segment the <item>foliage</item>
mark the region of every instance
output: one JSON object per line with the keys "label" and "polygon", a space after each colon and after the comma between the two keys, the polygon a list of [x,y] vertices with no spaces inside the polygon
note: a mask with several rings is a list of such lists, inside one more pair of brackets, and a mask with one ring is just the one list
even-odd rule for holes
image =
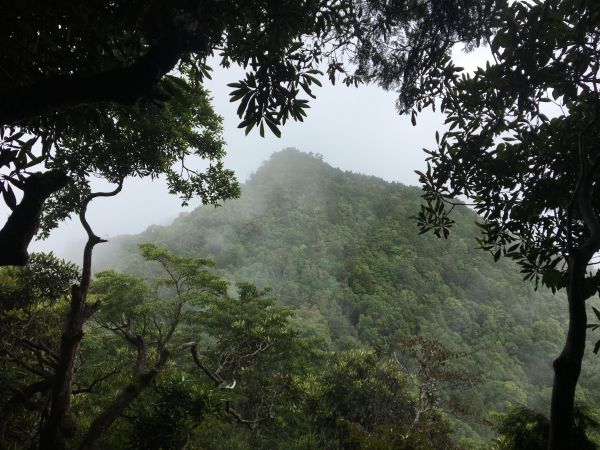
{"label": "foliage", "polygon": [[[297,307],[294,322],[304,336],[317,339],[320,350],[343,350],[377,345],[383,351],[389,351],[395,336],[419,335],[442,343],[447,350],[465,356],[452,360],[448,368],[482,378],[476,389],[441,390],[441,406],[463,410],[458,418],[450,417],[457,434],[481,440],[492,436],[488,413],[522,403],[538,410],[547,409],[551,377],[547,370],[565,335],[563,298],[522,284],[518,268],[508,260],[493,261],[486,253],[473,251],[477,216],[467,208],[455,207],[453,240],[440,240],[428,234],[419,236],[411,217],[420,205],[420,190],[366,176],[346,173],[328,166],[317,157],[290,150],[275,154],[243,187],[243,197],[217,210],[201,208],[182,216],[169,226],[153,226],[138,236],[120,238],[108,244],[97,257],[98,264],[138,273],[143,268],[136,258],[136,242],[156,242],[186,256],[211,255],[220,273],[230,279],[254,279],[259,286],[272,286],[281,303]],[[586,356],[578,398],[590,404],[597,404],[598,360]]]}
{"label": "foliage", "polygon": [[147,403],[139,404],[136,417],[133,422],[130,438],[132,448],[153,450],[180,449],[189,442],[190,436],[197,424],[202,422],[207,406],[207,399],[194,393],[183,383],[169,382],[167,381],[152,387],[152,397],[147,399]]}
{"label": "foliage", "polygon": [[[297,332],[288,326],[292,309],[274,306],[274,300],[265,296],[266,292],[248,284],[239,285],[239,298],[228,296],[228,283],[211,272],[211,260],[179,257],[150,243],[140,247],[147,264],[152,263],[149,279],[107,271],[98,274],[92,287],[92,301],[99,306],[86,329],[79,351],[71,394],[73,409],[70,419],[70,446],[92,447],[98,442],[121,449],[130,441],[140,448],[147,448],[149,427],[162,429],[161,439],[152,439],[152,445],[158,448],[181,448],[209,415],[225,424],[232,421],[253,430],[260,425],[261,433],[268,436],[271,426],[283,427],[285,413],[298,397],[295,381],[306,369],[308,348],[300,343]],[[39,436],[32,424],[43,419],[56,363],[65,312],[69,276],[61,279],[62,296],[51,300],[37,295],[30,297],[26,306],[2,311],[2,335],[3,377],[1,426],[3,448],[34,447]],[[43,280],[38,274],[27,279],[31,267],[2,269],[3,286],[18,286],[19,280],[28,279],[27,288],[37,294],[35,280]],[[74,267],[49,256],[33,256],[32,261],[47,272],[70,274]]]}
{"label": "foliage", "polygon": [[[205,448],[258,449],[357,448],[452,448],[460,435],[479,442],[493,435],[478,417],[523,401],[539,409],[546,408],[549,378],[544,368],[564,333],[557,320],[563,314],[555,297],[519,285],[519,272],[505,260],[494,264],[485,254],[473,252],[468,242],[476,232],[474,213],[459,208],[454,240],[441,241],[426,235],[419,240],[409,218],[420,199],[418,190],[332,169],[317,158],[290,151],[278,154],[253,177],[240,201],[220,209],[202,209],[179,219],[171,227],[155,227],[138,239],[171,243],[177,254],[156,245],[141,245],[142,259],[126,253],[134,238],[120,240],[124,250],[109,249],[111,261],[129,267],[128,274],[105,270],[96,276],[90,301],[101,305],[84,331],[73,387],[73,445],[81,441],[94,420],[134,378],[139,349],[125,336],[141,337],[148,346],[146,367],[152,368],[162,341],[173,323],[180,298],[183,302],[179,318],[167,348],[174,353],[150,384],[140,392],[102,436],[102,445],[112,448],[185,446]],[[3,348],[11,349],[20,362],[3,359],[2,422],[6,448],[21,448],[36,441],[31,427],[40,411],[10,404],[16,394],[41,378],[20,364],[36,369],[40,363],[22,341],[16,344],[3,332]],[[57,346],[67,302],[30,303],[37,312],[21,337],[46,336],[49,344]],[[596,400],[594,361],[588,358],[579,397],[593,404]],[[219,275],[227,271],[229,278],[257,278],[261,284],[273,283],[273,292],[248,284],[239,284],[237,295]],[[2,287],[13,287],[16,274],[26,269],[5,268],[2,272]],[[377,342],[376,350],[331,351],[349,346],[368,347]],[[176,349],[195,341],[198,365],[186,349]],[[46,394],[36,393],[26,407],[42,404]],[[346,240],[363,255],[361,260],[343,246]],[[212,253],[216,269],[209,259],[191,255]],[[161,429],[161,435],[148,440],[151,430]],[[467,388],[480,380],[476,390]]]}
{"label": "foliage", "polygon": [[[493,448],[499,450],[516,450],[520,449],[537,450],[545,450],[548,446],[549,421],[545,416],[527,408],[521,407],[512,410],[506,414],[502,415],[497,428],[499,435],[495,440]],[[593,450],[598,448],[598,444],[594,441],[590,440],[589,433],[598,431],[599,423],[590,410],[579,406],[575,413],[575,423],[573,448],[584,450]]]}
{"label": "foliage", "polygon": [[79,269],[74,265],[59,259],[51,254],[43,254],[33,253],[29,265],[22,268],[5,267],[0,270],[0,352],[2,368],[0,378],[2,406],[0,410],[0,447],[9,449],[30,448],[34,443],[39,430],[31,425],[36,422],[37,409],[44,408],[50,386],[49,380],[55,368],[59,351],[60,335],[65,312],[68,306],[65,300],[69,293],[72,285],[79,277]]}
{"label": "foliage", "polygon": [[[42,230],[44,236],[62,220],[74,212],[78,213],[84,197],[90,192],[89,181],[92,174],[115,184],[126,177],[131,176],[156,178],[164,173],[171,193],[180,195],[184,205],[195,195],[205,203],[214,203],[238,195],[238,188],[232,172],[223,168],[224,146],[221,136],[221,118],[212,111],[207,92],[201,88],[192,88],[188,80],[180,80],[173,77],[170,82],[178,87],[168,101],[160,105],[146,101],[131,109],[116,105],[103,105],[90,109],[76,109],[50,119],[41,118],[20,128],[19,134],[25,132],[35,142],[39,141],[43,145],[33,147],[23,154],[23,166],[17,161],[10,166],[7,180],[18,187],[27,179],[23,170],[29,169],[30,158],[43,162],[46,168],[65,172],[72,181],[48,200],[42,219]],[[203,173],[188,167],[188,160],[193,155],[209,161],[209,166]],[[14,128],[5,142],[19,151],[19,143],[14,140]]]}
{"label": "foliage", "polygon": [[[338,72],[346,73],[345,53],[359,60],[359,69],[355,75],[348,73],[347,84],[388,67],[391,59],[396,65],[396,72],[386,71],[386,83],[400,82],[412,89],[416,79],[430,69],[455,41],[473,42],[483,34],[496,2],[463,0],[441,3],[434,1],[420,3],[384,3],[373,1],[350,2],[345,0],[261,2],[167,2],[151,3],[140,1],[110,4],[91,4],[81,9],[57,1],[25,8],[14,4],[6,11],[7,16],[21,18],[19,26],[11,24],[0,34],[0,40],[8,50],[3,56],[2,64],[9,68],[0,80],[0,91],[7,100],[0,117],[5,124],[69,106],[106,101],[129,105],[140,98],[165,99],[178,87],[164,82],[167,74],[173,69],[198,84],[209,75],[208,57],[216,50],[220,53],[222,65],[239,64],[248,69],[246,77],[232,94],[233,100],[241,100],[239,111],[244,118],[241,125],[251,127],[265,124],[274,129],[289,117],[299,119],[307,101],[296,99],[301,89],[311,97],[310,84],[318,83],[319,63],[324,60],[332,77]],[[33,94],[42,87],[63,89],[43,99],[32,99],[27,95],[26,88]],[[113,86],[104,86],[93,96],[89,91],[101,82],[110,80]],[[64,89],[67,81],[71,82],[71,93]],[[90,22],[93,17],[102,27]],[[10,111],[11,106],[19,107],[18,111]],[[24,96],[20,105],[15,100]]]}
{"label": "foliage", "polygon": [[[246,69],[246,78],[232,85],[231,101],[239,101],[238,114],[247,133],[256,126],[264,137],[265,126],[279,137],[281,127],[288,119],[303,120],[307,108],[314,86],[320,86],[321,69],[325,66],[332,82],[341,72],[347,85],[375,79],[374,73],[390,59],[398,70],[385,70],[383,85],[409,92],[416,91],[417,80],[436,67],[455,41],[471,43],[483,34],[497,1],[456,0],[440,6],[438,1],[399,4],[375,1],[325,0],[264,2],[260,1],[172,1],[97,2],[80,8],[55,0],[49,2],[6,7],[5,16],[15,19],[0,32],[0,41],[7,50],[0,59],[6,69],[0,76],[0,192],[12,213],[0,233],[0,265],[23,265],[27,259],[26,249],[37,230],[42,215],[42,236],[79,208],[89,189],[89,176],[93,174],[115,183],[128,176],[166,176],[170,191],[181,196],[184,204],[197,195],[206,204],[238,196],[238,188],[231,171],[224,169],[220,122],[210,108],[202,83],[209,74],[209,57],[218,51],[222,67],[239,64]],[[202,172],[190,167],[189,158],[194,155],[208,161],[209,167]],[[409,104],[413,95],[409,93],[402,101]],[[17,204],[18,189],[25,200]],[[353,74],[348,61],[358,64]]]}
{"label": "foliage", "polygon": [[[355,32],[357,41],[356,58],[358,68],[357,72],[365,79],[380,84],[385,90],[394,90],[398,92],[397,106],[400,113],[409,113],[413,107],[420,111],[424,108],[433,104],[433,99],[428,95],[427,88],[439,81],[440,72],[453,46],[462,42],[468,50],[480,45],[481,41],[492,35],[495,25],[492,21],[495,12],[506,4],[504,0],[494,1],[483,1],[461,0],[455,1],[431,0],[419,3],[411,2],[383,2],[373,1],[359,2],[358,25]],[[412,111],[411,121],[415,122],[415,111]]]}
{"label": "foliage", "polygon": [[[567,286],[565,276],[560,274],[560,268],[572,249],[583,245],[589,235],[576,194],[594,187],[595,178],[582,187],[581,163],[593,174],[595,157],[594,144],[597,96],[592,82],[596,72],[594,56],[599,49],[595,40],[598,16],[596,2],[581,2],[580,8],[568,0],[531,4],[518,2],[504,9],[497,19],[501,27],[490,45],[497,63],[478,69],[472,74],[462,73],[449,62],[446,71],[442,109],[446,114],[449,131],[441,136],[438,149],[430,152],[428,171],[420,175],[428,203],[419,216],[421,228],[447,234],[449,208],[444,199],[464,195],[474,202],[474,209],[483,218],[481,248],[492,251],[496,260],[502,255],[515,259],[522,268],[525,278],[542,282],[554,290]],[[596,291],[591,277],[588,296]],[[530,59],[532,54],[539,55],[537,60]]]}
{"label": "foliage", "polygon": [[[416,399],[411,403],[415,418],[413,422],[418,423],[422,415],[430,412],[440,407],[449,391],[456,390],[465,390],[480,383],[482,378],[477,374],[465,371],[464,366],[460,364],[460,360],[466,357],[467,353],[451,352],[440,342],[420,336],[404,336],[394,339],[393,347],[395,360],[402,370],[409,376],[417,391]],[[460,402],[447,402],[446,408],[456,414],[467,414],[469,410],[468,406]]]}
{"label": "foliage", "polygon": [[569,308],[568,331],[565,347],[555,360],[549,449],[566,448],[573,425],[575,392],[585,348],[587,322],[585,301],[599,292],[599,278],[589,267],[600,248],[600,215],[597,191],[599,162],[598,139],[600,96],[598,89],[598,70],[600,6],[596,1],[551,0],[544,2],[515,2],[501,9],[494,21],[498,29],[491,43],[493,62],[469,75],[448,61],[442,86],[433,87],[435,92],[442,92],[441,108],[447,115],[448,131],[438,141],[438,149],[429,152],[427,172],[420,174],[427,204],[421,207],[418,220],[422,233],[432,229],[436,235],[447,237],[453,222],[449,215],[461,196],[466,196],[482,219],[480,248],[491,251],[497,261],[502,255],[517,260],[525,279],[543,283],[553,291],[566,288]]}
{"label": "foliage", "polygon": [[362,350],[346,351],[333,356],[316,395],[309,401],[309,410],[314,418],[315,431],[319,434],[322,448],[357,449],[361,448],[388,449],[396,448],[401,449],[420,448],[425,449],[451,449],[450,428],[445,417],[437,410],[431,410],[418,417],[412,407],[415,395],[411,391],[408,376],[400,370],[394,360],[380,357],[375,353]]}
{"label": "foliage", "polygon": [[71,285],[79,279],[79,270],[76,265],[57,258],[51,253],[33,253],[26,267],[22,269],[6,268],[1,271],[2,282],[0,286],[0,302],[5,310],[11,307],[27,307],[35,301],[44,300],[50,302],[55,302],[68,295]]}

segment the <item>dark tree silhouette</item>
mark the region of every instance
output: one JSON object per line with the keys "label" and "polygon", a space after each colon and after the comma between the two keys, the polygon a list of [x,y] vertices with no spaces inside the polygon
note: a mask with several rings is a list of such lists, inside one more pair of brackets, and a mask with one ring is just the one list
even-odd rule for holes
{"label": "dark tree silhouette", "polygon": [[[185,126],[206,125],[199,103],[182,101],[186,96],[201,98],[203,78],[210,76],[207,58],[217,51],[221,58],[221,65],[240,64],[247,70],[246,78],[232,85],[232,101],[239,101],[240,126],[248,132],[256,126],[264,136],[265,124],[276,136],[287,119],[303,120],[308,103],[301,95],[314,97],[311,88],[321,84],[317,78],[324,63],[333,82],[340,72],[346,85],[377,79],[386,87],[400,86],[402,105],[412,104],[416,88],[456,41],[474,42],[486,28],[495,0],[426,1],[418,3],[340,0],[224,1],[209,0],[103,1],[81,4],[57,0],[45,2],[13,2],[2,7],[6,23],[0,32],[0,63],[3,68],[0,76],[0,185],[5,203],[14,211],[0,233],[0,265],[26,263],[27,247],[39,224],[40,214],[48,209],[51,219],[41,225],[53,226],[70,212],[75,212],[88,190],[85,178],[90,171],[98,171],[112,182],[126,175],[143,176],[167,173],[171,190],[184,198],[214,190],[221,199],[236,195],[230,174],[219,164],[223,154],[217,145],[187,131],[184,144],[163,138],[162,145],[143,145],[145,133],[153,134],[147,121],[173,123],[183,119]],[[216,163],[211,173],[197,174],[185,167],[185,156],[193,152]],[[27,200],[18,204],[12,188],[28,191]],[[174,162],[182,162],[186,178],[168,169]],[[349,59],[357,63],[357,70],[351,73],[346,67]],[[124,145],[128,149],[140,148],[122,159]],[[44,189],[30,188],[40,180]],[[39,172],[28,182],[32,169]],[[207,128],[215,132],[215,123]]]}
{"label": "dark tree silhouette", "polygon": [[567,338],[563,350],[554,362],[554,382],[551,402],[549,450],[565,450],[571,448],[575,393],[585,349],[587,320],[586,300],[598,292],[600,277],[588,270],[594,256],[600,249],[600,199],[598,192],[600,155],[598,141],[600,126],[600,98],[598,57],[600,53],[600,4],[594,1],[551,0],[532,4],[516,2],[504,8],[495,20],[497,32],[490,44],[495,61],[471,75],[463,73],[449,62],[442,72],[440,86],[431,86],[431,92],[444,92],[441,107],[447,115],[448,132],[438,139],[438,149],[429,152],[427,172],[420,174],[427,203],[419,214],[419,224],[423,232],[431,229],[439,236],[447,236],[452,222],[450,213],[461,195],[472,200],[474,208],[483,217],[481,248],[492,252],[495,259],[505,256],[518,261],[526,280],[540,282],[553,290],[566,289],[569,315]]}

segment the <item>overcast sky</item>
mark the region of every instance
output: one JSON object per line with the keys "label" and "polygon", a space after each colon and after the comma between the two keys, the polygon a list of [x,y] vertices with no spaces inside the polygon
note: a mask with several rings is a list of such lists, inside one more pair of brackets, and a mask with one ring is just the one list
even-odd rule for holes
{"label": "overcast sky", "polygon": [[[224,137],[227,143],[226,166],[234,170],[242,183],[272,154],[287,147],[294,147],[302,151],[322,154],[326,163],[341,169],[380,177],[387,180],[416,186],[417,178],[413,171],[424,167],[423,149],[435,145],[434,132],[442,128],[443,118],[441,114],[427,111],[419,115],[416,128],[412,126],[409,117],[399,115],[395,108],[396,94],[373,86],[347,87],[343,85],[332,86],[328,80],[323,80],[323,88],[315,88],[316,100],[311,100],[308,118],[302,123],[289,122],[282,130],[281,139],[269,134],[262,139],[256,130],[245,136],[243,130],[237,128],[240,119],[236,116],[237,103],[230,103],[227,84],[243,78],[243,71],[239,69],[225,70],[216,67],[212,78],[206,85],[213,95],[214,108],[224,119]],[[97,234],[104,237],[141,232],[151,224],[167,224],[182,212],[198,206],[198,201],[183,210],[177,197],[169,195],[162,180],[139,180],[127,179],[123,190],[117,197],[94,200],[89,209],[88,218]],[[84,239],[84,234],[78,221],[69,221],[53,232],[48,240],[34,243],[31,249],[47,251],[52,250],[59,255],[64,255],[65,249]],[[455,55],[460,65],[472,68],[485,62],[485,50],[466,55],[457,51]]]}

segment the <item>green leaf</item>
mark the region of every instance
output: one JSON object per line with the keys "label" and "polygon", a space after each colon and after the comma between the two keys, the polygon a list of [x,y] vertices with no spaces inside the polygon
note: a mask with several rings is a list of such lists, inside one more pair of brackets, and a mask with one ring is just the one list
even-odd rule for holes
{"label": "green leaf", "polygon": [[542,281],[543,284],[552,289],[553,293],[567,286],[567,278],[566,273],[556,269],[547,269],[543,272]]}
{"label": "green leaf", "polygon": [[15,195],[10,185],[6,184],[2,189],[2,192],[3,198],[7,206],[12,210],[14,210],[17,204]]}
{"label": "green leaf", "polygon": [[267,119],[265,120],[268,126],[273,133],[273,134],[279,138],[281,137],[281,133],[277,126],[269,120]]}
{"label": "green leaf", "polygon": [[320,87],[322,87],[322,83],[316,77],[308,75],[305,75],[305,77],[315,84]]}

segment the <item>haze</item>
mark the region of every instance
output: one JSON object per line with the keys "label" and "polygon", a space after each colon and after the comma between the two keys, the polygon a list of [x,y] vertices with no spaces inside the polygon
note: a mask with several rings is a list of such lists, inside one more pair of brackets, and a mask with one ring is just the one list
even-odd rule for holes
{"label": "haze", "polygon": [[[423,169],[425,156],[421,149],[435,146],[434,132],[443,128],[443,117],[439,112],[425,111],[419,116],[417,125],[413,127],[408,116],[399,116],[395,108],[396,94],[374,86],[347,87],[340,84],[333,86],[325,79],[322,88],[316,88],[317,99],[311,101],[308,116],[303,123],[289,122],[283,127],[281,139],[269,133],[262,139],[254,129],[247,137],[237,126],[240,120],[236,115],[237,103],[230,103],[227,84],[239,80],[245,74],[241,68],[223,69],[215,66],[212,79],[207,81],[206,87],[212,93],[214,108],[224,119],[224,137],[227,143],[226,167],[234,170],[240,182],[244,182],[271,154],[284,148],[293,147],[302,151],[322,154],[328,164],[349,171],[377,176],[389,181],[396,181],[409,185],[417,185],[418,181],[414,171]],[[96,199],[90,207],[88,218],[96,233],[105,238],[116,235],[138,233],[152,224],[168,224],[181,213],[199,206],[197,201],[184,208],[177,197],[168,194],[164,180],[151,180],[127,179],[123,190],[116,198]],[[30,248],[35,251],[51,251],[64,258],[80,253],[84,238],[84,233],[78,220],[71,220],[62,224],[47,240],[34,242]],[[471,69],[486,62],[487,51],[483,49],[467,54],[457,50],[453,54],[460,65]],[[95,190],[111,190],[107,184],[99,181],[93,185]],[[9,212],[2,211],[7,217]]]}

